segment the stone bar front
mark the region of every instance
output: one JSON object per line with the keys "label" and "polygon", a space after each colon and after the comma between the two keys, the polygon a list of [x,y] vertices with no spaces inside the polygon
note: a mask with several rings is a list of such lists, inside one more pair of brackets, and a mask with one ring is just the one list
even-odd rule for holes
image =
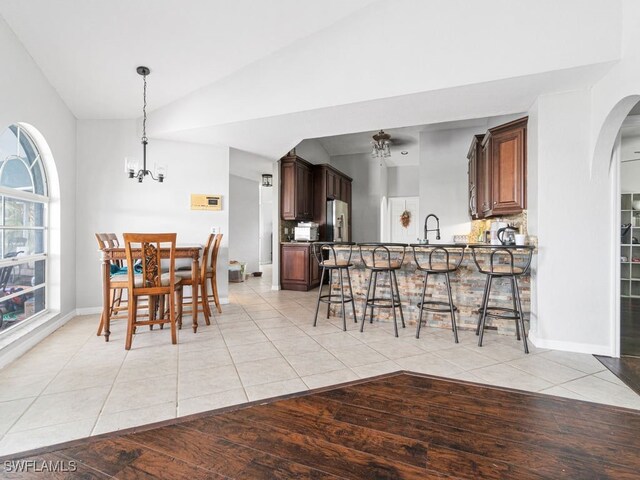
{"label": "stone bar front", "polygon": [[[478,321],[478,309],[481,304],[487,276],[479,272],[470,249],[466,248],[459,270],[450,274],[453,303],[457,307],[456,318],[458,329],[475,329]],[[425,275],[417,269],[412,249],[408,246],[402,266],[396,273],[405,322],[415,328],[420,313],[417,305],[421,300],[422,289]],[[358,246],[354,246],[351,258],[352,267],[350,271],[358,321],[362,320],[369,270],[365,270]],[[513,302],[510,277],[493,279],[489,306],[512,308]],[[429,283],[425,297],[429,300],[448,302],[448,298],[444,275],[429,274]],[[528,322],[530,310],[530,275],[517,276],[525,322]],[[486,328],[502,334],[515,334],[515,320],[487,317]],[[423,316],[423,325],[451,329],[450,314],[424,311]],[[390,298],[389,275],[381,272],[378,276],[375,298]],[[393,315],[390,308],[374,308],[374,322],[393,322]],[[487,248],[475,253],[481,265],[488,260],[491,250]],[[516,265],[524,262],[529,253],[516,250],[513,253]],[[335,247],[339,259],[346,259],[349,253],[348,247]],[[338,294],[340,285],[338,274],[334,272],[332,282],[333,293]],[[331,309],[333,315],[341,315],[341,306],[335,303]],[[366,261],[369,262],[370,254],[365,253],[373,247],[361,247]],[[349,320],[352,313],[351,306],[347,303],[347,315]],[[401,249],[393,248],[392,252],[401,254]],[[399,312],[397,312],[399,327],[400,321]],[[347,278],[343,280],[347,288]]]}

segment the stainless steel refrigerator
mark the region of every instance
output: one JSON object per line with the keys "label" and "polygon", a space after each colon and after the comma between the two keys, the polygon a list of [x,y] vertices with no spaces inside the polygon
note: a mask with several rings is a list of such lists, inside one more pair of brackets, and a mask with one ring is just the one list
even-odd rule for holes
{"label": "stainless steel refrigerator", "polygon": [[350,241],[349,222],[349,204],[340,200],[329,200],[327,203],[327,240],[335,242]]}

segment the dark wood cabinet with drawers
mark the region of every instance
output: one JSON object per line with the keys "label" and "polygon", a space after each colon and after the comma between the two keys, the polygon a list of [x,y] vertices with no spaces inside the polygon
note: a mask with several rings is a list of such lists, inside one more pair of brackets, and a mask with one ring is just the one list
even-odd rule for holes
{"label": "dark wood cabinet with drawers", "polygon": [[313,250],[311,244],[307,243],[281,243],[281,250],[280,265],[281,287],[284,290],[288,290],[307,291],[318,286],[320,282],[319,266],[313,254]]}
{"label": "dark wood cabinet with drawers", "polygon": [[286,156],[281,159],[280,166],[281,216],[283,220],[306,221],[313,219],[313,180],[312,165],[301,158],[296,156]]}
{"label": "dark wood cabinet with drawers", "polygon": [[475,135],[468,154],[469,164],[469,213],[472,219],[521,213],[526,207],[526,186],[527,180],[526,141],[527,117],[489,129],[485,135]]}

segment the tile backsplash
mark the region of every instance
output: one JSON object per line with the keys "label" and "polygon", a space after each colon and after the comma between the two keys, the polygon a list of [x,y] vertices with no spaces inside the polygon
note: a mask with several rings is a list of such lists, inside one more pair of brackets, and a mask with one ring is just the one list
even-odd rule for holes
{"label": "tile backsplash", "polygon": [[471,223],[471,230],[469,234],[469,241],[474,242],[483,241],[484,237],[484,232],[490,230],[491,223],[495,221],[501,222],[505,222],[518,229],[520,233],[528,236],[527,219],[527,211],[525,210],[519,214],[494,217],[490,219],[474,220]]}

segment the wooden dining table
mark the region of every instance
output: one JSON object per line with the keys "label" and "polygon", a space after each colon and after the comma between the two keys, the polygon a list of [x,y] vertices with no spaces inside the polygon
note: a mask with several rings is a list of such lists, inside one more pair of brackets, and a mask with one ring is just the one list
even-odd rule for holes
{"label": "wooden dining table", "polygon": [[[110,300],[111,278],[111,264],[115,261],[126,261],[126,251],[124,247],[110,247],[101,250],[102,258],[103,298],[103,305],[104,331],[105,341],[109,342],[110,330]],[[198,326],[197,320],[198,312],[198,290],[197,286],[200,279],[199,259],[202,248],[201,246],[189,245],[191,246],[175,246],[175,258],[180,259],[191,258],[191,271],[193,284],[192,293],[192,326],[195,334]],[[168,248],[161,248],[161,258],[169,258],[170,253]],[[132,254],[134,258],[142,258],[141,249],[132,249]]]}

